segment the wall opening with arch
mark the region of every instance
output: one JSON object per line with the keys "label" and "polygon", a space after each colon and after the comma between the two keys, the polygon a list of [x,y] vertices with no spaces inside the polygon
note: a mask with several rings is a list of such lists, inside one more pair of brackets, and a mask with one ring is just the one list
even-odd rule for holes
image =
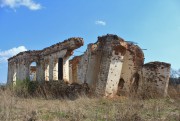
{"label": "wall opening with arch", "polygon": [[118,88],[121,89],[123,89],[124,85],[125,82],[123,78],[121,78],[118,84]]}
{"label": "wall opening with arch", "polygon": [[123,78],[120,78],[119,81],[118,86],[117,95],[122,95],[122,91],[124,87],[124,84],[125,82]]}
{"label": "wall opening with arch", "polygon": [[30,81],[36,81],[37,80],[36,76],[37,78],[37,63],[35,62],[31,62],[31,64],[29,66],[29,77]]}

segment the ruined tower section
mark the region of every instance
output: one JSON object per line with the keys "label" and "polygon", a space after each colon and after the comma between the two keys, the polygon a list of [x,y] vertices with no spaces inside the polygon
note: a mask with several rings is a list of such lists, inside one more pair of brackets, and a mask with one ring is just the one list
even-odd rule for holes
{"label": "ruined tower section", "polygon": [[161,62],[152,62],[148,63],[144,65],[142,70],[143,90],[147,92],[148,94],[152,94],[152,97],[155,93],[155,95],[158,94],[163,95],[161,96],[166,96],[167,94],[168,87],[170,74],[170,69],[171,65],[167,63]]}
{"label": "ruined tower section", "polygon": [[95,43],[89,44],[87,49],[83,55],[75,57],[71,60],[70,69],[71,70],[70,75],[72,82],[83,83],[87,83],[91,89],[95,94],[109,97],[113,97],[115,95],[122,95],[131,96],[139,94],[142,92],[147,92],[148,90],[150,95],[153,91],[166,95],[167,93],[167,89],[170,71],[170,65],[165,63],[159,62],[155,62],[149,63],[144,65],[144,54],[140,47],[132,42],[125,41],[121,38],[116,35],[108,35],[110,34],[104,36],[98,37],[98,41]]}
{"label": "ruined tower section", "polygon": [[123,64],[124,56],[126,52],[126,48],[120,43],[124,40],[115,35],[107,35],[98,38],[100,53],[101,51],[100,58],[100,64],[98,78],[96,88],[96,93],[100,95],[104,95],[108,97],[112,97],[117,94],[118,85]]}
{"label": "ruined tower section", "polygon": [[120,78],[121,71],[123,63],[124,56],[126,52],[126,48],[120,43],[124,41],[124,40],[115,35],[104,35],[106,36],[98,37],[98,42],[91,44],[89,44],[87,49],[85,53],[81,56],[79,58],[78,63],[76,57],[71,61],[72,63],[71,67],[73,72],[72,73],[72,80],[74,77],[75,82],[88,83],[89,86],[96,94],[106,96],[112,96],[116,95]]}
{"label": "ruined tower section", "polygon": [[132,93],[132,94],[137,93],[140,89],[142,83],[140,79],[140,75],[142,75],[138,72],[140,72],[143,66],[144,62],[144,54],[140,47],[130,42],[121,42],[121,43],[126,49],[127,50],[125,55],[124,56],[123,65],[121,73],[121,75],[118,86],[118,95],[128,95]]}
{"label": "ruined tower section", "polygon": [[[34,80],[42,81],[61,80],[69,81],[69,57],[73,54],[73,50],[78,48],[82,46],[83,44],[83,39],[81,38],[69,38],[69,39],[51,46],[39,51],[28,51],[22,52],[13,57],[8,59],[8,83],[9,83],[13,82],[14,84],[17,80],[21,80],[30,79],[30,75],[32,71],[32,67],[33,69],[34,67],[33,72],[36,76]],[[36,68],[35,66],[31,66],[32,62],[36,64]]]}

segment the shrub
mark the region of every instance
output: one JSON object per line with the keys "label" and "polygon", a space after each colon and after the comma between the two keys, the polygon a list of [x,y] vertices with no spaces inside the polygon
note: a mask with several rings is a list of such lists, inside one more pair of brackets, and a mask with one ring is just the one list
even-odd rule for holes
{"label": "shrub", "polygon": [[24,79],[26,80],[18,80],[17,79],[16,84],[17,85],[13,86],[13,90],[15,94],[16,95],[22,97],[27,97],[28,95],[28,91],[30,80],[28,79]]}

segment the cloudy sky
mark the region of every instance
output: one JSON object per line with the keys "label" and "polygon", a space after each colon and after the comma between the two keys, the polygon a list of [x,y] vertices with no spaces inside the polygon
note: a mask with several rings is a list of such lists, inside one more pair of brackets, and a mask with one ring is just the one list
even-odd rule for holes
{"label": "cloudy sky", "polygon": [[[172,64],[172,68],[179,69],[180,67],[180,1],[178,0],[0,0],[0,82],[6,82],[7,78],[7,58],[8,58],[22,51],[31,50],[38,50],[64,40],[70,37],[83,37],[85,41],[85,46],[80,48],[79,51],[85,51],[87,44],[97,42],[97,37],[108,33],[112,34],[116,34],[128,41],[135,41],[141,48],[146,49],[145,54],[145,62],[154,61],[164,61]],[[80,55],[77,51],[74,55]]]}

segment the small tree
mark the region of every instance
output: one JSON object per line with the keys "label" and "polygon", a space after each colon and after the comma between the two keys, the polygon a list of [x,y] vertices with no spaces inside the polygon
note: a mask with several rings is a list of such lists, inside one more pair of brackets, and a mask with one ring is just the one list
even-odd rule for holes
{"label": "small tree", "polygon": [[171,67],[170,79],[169,83],[175,85],[180,84],[180,69],[178,70],[172,69]]}

